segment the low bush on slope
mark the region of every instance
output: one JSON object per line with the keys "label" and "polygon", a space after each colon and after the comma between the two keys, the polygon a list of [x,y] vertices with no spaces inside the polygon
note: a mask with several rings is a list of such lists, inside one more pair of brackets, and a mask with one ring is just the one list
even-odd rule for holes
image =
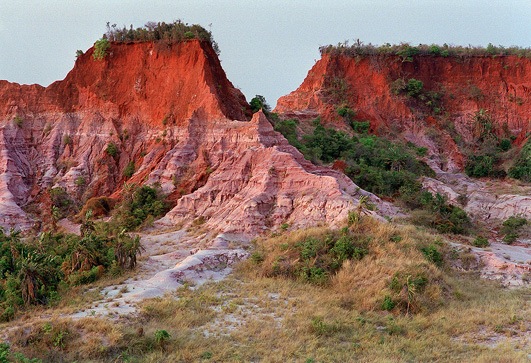
{"label": "low bush on slope", "polygon": [[510,168],[508,173],[510,177],[521,180],[527,182],[531,182],[531,137],[523,147],[512,168]]}

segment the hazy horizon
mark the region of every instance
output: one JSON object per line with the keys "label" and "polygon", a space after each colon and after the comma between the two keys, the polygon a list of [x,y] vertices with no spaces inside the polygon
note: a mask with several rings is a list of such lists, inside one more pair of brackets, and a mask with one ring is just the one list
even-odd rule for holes
{"label": "hazy horizon", "polygon": [[278,0],[248,2],[223,0],[214,2],[196,0],[169,4],[162,1],[143,2],[136,0],[113,2],[100,0],[88,2],[80,1],[0,1],[0,79],[25,84],[37,83],[46,86],[55,81],[63,79],[74,65],[76,49],[87,50],[105,31],[107,22],[121,26],[142,26],[149,21],[171,21],[179,19],[188,23],[197,23],[211,30],[221,50],[222,65],[232,83],[243,91],[248,100],[256,94],[264,95],[272,107],[278,98],[296,89],[320,55],[318,51],[319,46],[358,39],[366,43],[380,44],[408,42],[412,44],[444,44],[485,46],[489,43],[496,45],[529,47],[531,43],[531,2],[526,0],[498,1],[448,1],[443,4],[434,0],[418,1],[344,1],[334,0],[324,3],[314,0],[285,2]]}

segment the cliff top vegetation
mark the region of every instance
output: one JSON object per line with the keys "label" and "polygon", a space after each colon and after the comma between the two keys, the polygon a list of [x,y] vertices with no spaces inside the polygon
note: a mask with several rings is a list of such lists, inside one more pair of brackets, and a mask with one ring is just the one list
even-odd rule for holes
{"label": "cliff top vegetation", "polygon": [[531,48],[524,48],[516,46],[506,47],[500,45],[496,46],[490,43],[486,47],[467,45],[469,46],[460,46],[444,44],[442,46],[434,44],[429,45],[425,44],[420,44],[414,47],[408,43],[393,44],[387,43],[383,45],[374,45],[370,43],[366,44],[358,39],[353,44],[349,44],[348,40],[342,43],[335,45],[326,45],[319,48],[321,55],[327,54],[336,55],[343,55],[351,57],[360,56],[387,55],[392,55],[399,56],[405,61],[412,61],[414,56],[431,56],[454,57],[496,56],[515,55],[521,57],[531,58]]}
{"label": "cliff top vegetation", "polygon": [[112,42],[137,42],[160,41],[170,43],[175,43],[193,39],[197,39],[211,43],[215,51],[219,54],[219,49],[217,44],[214,40],[211,32],[197,24],[192,24],[184,23],[180,20],[176,20],[171,23],[159,22],[147,22],[143,27],[133,28],[132,23],[128,29],[124,24],[123,28],[119,28],[116,24],[111,24],[107,21],[107,31],[102,37]]}

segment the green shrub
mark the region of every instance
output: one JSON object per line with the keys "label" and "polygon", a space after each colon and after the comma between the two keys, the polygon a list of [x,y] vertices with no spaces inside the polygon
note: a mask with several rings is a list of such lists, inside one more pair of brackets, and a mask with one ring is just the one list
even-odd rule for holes
{"label": "green shrub", "polygon": [[114,158],[115,157],[119,154],[119,150],[117,145],[113,142],[109,142],[105,150],[108,155]]}
{"label": "green shrub", "polygon": [[164,346],[162,345],[171,338],[171,335],[165,330],[156,330],[154,334],[155,343],[160,346]]}
{"label": "green shrub", "polygon": [[326,323],[322,317],[313,317],[311,320],[311,328],[314,333],[318,336],[324,336],[329,335],[334,332],[338,330],[338,327],[334,324],[332,324]]}
{"label": "green shrub", "polygon": [[441,267],[443,264],[443,256],[442,254],[434,244],[431,244],[427,246],[422,248],[421,247],[421,251],[427,260],[435,264],[436,266]]}
{"label": "green shrub", "polygon": [[151,216],[152,218],[156,218],[164,214],[168,209],[168,204],[164,201],[164,197],[158,187],[145,186],[134,188],[125,196],[121,206],[119,207],[114,219],[118,224],[129,230],[133,230],[139,226]]}
{"label": "green shrub", "polygon": [[526,218],[518,216],[511,216],[502,223],[502,233],[507,233],[512,232],[527,224],[527,222]]}
{"label": "green shrub", "polygon": [[9,362],[8,358],[10,354],[10,348],[8,344],[3,342],[1,343],[0,344],[0,363],[7,363]]}
{"label": "green shrub", "polygon": [[341,105],[336,108],[336,110],[337,114],[342,117],[348,122],[349,122],[355,117],[356,113],[355,111],[351,109],[348,105]]}
{"label": "green shrub", "polygon": [[24,122],[23,118],[19,116],[15,116],[13,119],[13,123],[19,128],[22,128]]}
{"label": "green shrub", "polygon": [[499,147],[501,151],[508,151],[511,147],[512,146],[511,141],[510,139],[502,139],[499,144]]}
{"label": "green shrub", "polygon": [[80,176],[75,179],[74,184],[79,187],[81,187],[85,185],[86,183],[86,179],[82,176]]}
{"label": "green shrub", "polygon": [[517,216],[511,216],[502,223],[502,227],[500,232],[505,235],[503,239],[507,244],[511,244],[516,241],[519,236],[519,232],[520,228],[527,224],[527,219],[523,217]]}
{"label": "green shrub", "polygon": [[63,145],[68,146],[66,145],[70,145],[74,142],[73,141],[70,135],[66,134],[64,135],[63,136],[62,141]]}
{"label": "green shrub", "polygon": [[135,165],[134,161],[130,161],[132,162],[129,162],[123,172],[123,175],[127,178],[131,178],[135,172]]}
{"label": "green shrub", "polygon": [[407,205],[415,209],[420,209],[413,212],[411,220],[414,224],[426,226],[437,230],[442,233],[468,234],[472,226],[471,222],[466,212],[460,208],[447,203],[446,197],[437,193],[435,196],[427,191],[422,191],[419,186],[409,186],[404,188],[405,195],[403,200],[407,200]]}
{"label": "green shrub", "polygon": [[518,233],[514,232],[509,232],[504,236],[503,241],[508,244],[512,244],[513,243],[518,239],[519,235]]}
{"label": "green shrub", "polygon": [[394,302],[391,296],[387,295],[384,298],[383,303],[382,301],[381,309],[386,311],[390,311],[394,309],[396,305],[396,302]]}
{"label": "green shrub", "polygon": [[[352,148],[352,140],[346,133],[329,128],[323,127],[318,120],[317,122],[313,134],[303,136],[303,141],[304,147],[302,152],[312,160],[312,156],[317,157],[317,159],[325,163],[329,163],[332,162],[340,157],[342,153]],[[310,155],[312,151],[314,155]]]}
{"label": "green shrub", "polygon": [[410,97],[418,97],[421,93],[423,89],[423,82],[419,80],[412,78],[407,81],[405,90],[407,95]]}
{"label": "green shrub", "polygon": [[[253,258],[253,262],[262,266],[263,269],[270,271],[265,274],[271,276],[286,276],[304,281],[312,284],[321,285],[328,283],[329,279],[338,271],[346,260],[359,260],[368,254],[368,240],[365,236],[351,232],[347,227],[341,231],[331,231],[323,235],[311,235],[300,240],[296,240],[280,247],[283,255],[273,261],[263,257],[262,252],[257,255],[258,262]],[[264,260],[269,261],[264,265]]]}
{"label": "green shrub", "polygon": [[259,110],[263,110],[263,112],[267,114],[269,113],[271,109],[267,102],[266,101],[265,97],[261,95],[256,95],[255,97],[251,99],[250,104],[252,112],[258,112]]}
{"label": "green shrub", "polygon": [[441,48],[437,45],[431,45],[429,48],[429,53],[437,56],[440,55],[441,55]]}
{"label": "green shrub", "polygon": [[477,236],[473,242],[473,246],[483,248],[489,246],[489,242],[488,239],[482,236]]}
{"label": "green shrub", "polygon": [[350,122],[350,125],[355,132],[357,133],[364,134],[368,132],[370,128],[370,122],[368,121],[354,121]]}
{"label": "green shrub", "polygon": [[509,169],[508,174],[511,178],[519,179],[526,182],[531,182],[531,139],[530,137],[521,150],[513,166]]}
{"label": "green shrub", "polygon": [[102,39],[97,40],[94,45],[94,49],[93,58],[96,60],[100,60],[104,59],[107,54],[107,50],[110,48],[110,44],[109,40],[105,38],[100,38]]}
{"label": "green shrub", "polygon": [[274,130],[281,133],[288,141],[292,145],[296,147],[296,148],[300,150],[304,148],[302,144],[298,139],[296,130],[298,125],[298,120],[294,119],[288,119],[277,122],[274,126]]}
{"label": "green shrub", "polygon": [[409,44],[404,44],[395,54],[401,57],[403,62],[412,62],[414,56],[420,53],[420,52],[419,48],[410,46]]}

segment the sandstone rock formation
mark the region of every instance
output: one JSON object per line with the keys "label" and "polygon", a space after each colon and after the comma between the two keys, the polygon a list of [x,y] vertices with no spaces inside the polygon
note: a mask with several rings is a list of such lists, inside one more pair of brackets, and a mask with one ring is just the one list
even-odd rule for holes
{"label": "sandstone rock formation", "polygon": [[[361,191],[343,174],[325,167],[317,167],[309,162],[278,133],[274,131],[264,114],[260,110],[249,123],[229,122],[203,125],[202,132],[201,148],[208,151],[210,174],[204,186],[178,200],[176,207],[163,218],[162,223],[176,222],[191,215],[206,217],[209,226],[227,233],[245,232],[256,234],[285,223],[295,227],[300,227],[322,223],[337,224],[346,218],[349,210],[357,206],[356,196],[369,193]],[[393,208],[372,195],[372,200],[377,203],[381,214],[393,214]],[[175,155],[183,155],[182,151],[175,149]]]}
{"label": "sandstone rock formation", "polygon": [[[112,43],[107,56],[102,60],[93,60],[91,49],[77,59],[75,67],[64,79],[45,88],[37,85],[26,86],[0,81],[0,88],[0,226],[26,229],[36,221],[50,219],[50,187],[63,187],[71,199],[81,202],[93,196],[118,196],[125,183],[158,183],[176,204],[163,223],[177,223],[203,217],[211,227],[219,231],[252,235],[285,223],[296,226],[339,221],[357,204],[356,196],[362,193],[347,177],[333,170],[313,166],[279,134],[275,132],[262,113],[255,114],[251,122],[247,121],[251,114],[244,96],[228,80],[210,43],[192,40],[169,45],[162,43]],[[372,197],[374,202],[382,207],[382,213],[390,213],[389,206]],[[135,165],[132,177],[123,174],[129,165]]]}
{"label": "sandstone rock formation", "polygon": [[[523,141],[527,132],[531,129],[531,60],[514,56],[470,56],[466,57],[416,56],[412,62],[404,62],[400,57],[392,55],[381,55],[350,57],[336,54],[324,54],[309,72],[301,87],[289,94],[279,99],[275,111],[287,117],[307,118],[320,115],[324,122],[348,130],[348,126],[336,112],[336,107],[345,104],[356,111],[356,119],[370,121],[372,130],[377,133],[391,132],[400,134],[407,140],[428,148],[431,156],[440,168],[452,172],[462,170],[464,159],[456,138],[461,138],[460,142],[470,142],[474,139],[475,127],[472,116],[482,109],[490,115],[498,131],[505,129],[517,137],[517,142]],[[438,97],[438,102],[428,105],[428,100],[420,101],[414,98],[395,94],[393,84],[398,80],[406,81],[412,78],[423,82],[423,92],[431,92],[431,97]]]}

